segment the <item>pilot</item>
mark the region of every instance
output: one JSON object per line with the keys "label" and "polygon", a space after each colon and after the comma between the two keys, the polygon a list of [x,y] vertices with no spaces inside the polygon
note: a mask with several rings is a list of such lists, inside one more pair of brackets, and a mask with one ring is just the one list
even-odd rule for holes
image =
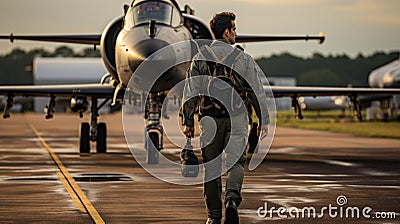
{"label": "pilot", "polygon": [[[205,59],[201,51],[194,58],[187,72],[183,97],[183,116],[184,134],[188,137],[194,137],[194,115],[197,108],[199,108],[200,139],[203,161],[205,167],[204,184],[204,195],[208,216],[206,223],[221,223],[223,206],[222,199],[221,169],[222,163],[222,158],[221,154],[225,149],[226,157],[225,164],[227,171],[226,185],[224,201],[225,209],[225,223],[239,223],[238,208],[242,200],[241,191],[244,175],[244,168],[246,157],[245,149],[248,138],[248,118],[245,112],[233,115],[222,113],[216,106],[210,105],[206,105],[205,96],[202,88],[204,80],[194,78],[197,76],[208,77],[211,75],[209,66]],[[248,83],[251,83],[253,102],[257,101],[261,103],[258,106],[253,104],[260,122],[258,135],[262,140],[267,134],[267,125],[269,121],[268,114],[266,108],[267,100],[259,76],[260,70],[251,56],[242,51],[236,50],[240,52],[233,62],[233,70],[243,76]],[[218,59],[222,59],[235,49],[232,45],[235,44],[236,35],[235,14],[230,12],[222,12],[215,15],[210,22],[210,26],[214,36],[217,41],[214,41],[209,48]],[[212,165],[212,161],[217,161],[217,165]],[[255,95],[258,100],[254,100]],[[266,111],[261,114],[261,110]]]}

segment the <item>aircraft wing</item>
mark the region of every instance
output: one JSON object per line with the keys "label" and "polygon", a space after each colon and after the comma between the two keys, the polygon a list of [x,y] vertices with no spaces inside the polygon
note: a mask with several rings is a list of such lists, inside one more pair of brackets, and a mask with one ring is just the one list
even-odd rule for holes
{"label": "aircraft wing", "polygon": [[311,36],[307,35],[303,36],[273,36],[253,35],[237,35],[236,40],[237,43],[248,42],[259,42],[278,41],[299,40],[307,40],[305,41],[312,40],[317,40],[319,44],[323,43],[325,39],[325,34],[321,33],[317,36]]}
{"label": "aircraft wing", "polygon": [[264,87],[267,94],[273,93],[274,97],[287,97],[310,96],[315,96],[313,97],[322,96],[338,96],[342,95],[353,96],[374,96],[379,95],[383,96],[388,95],[400,95],[400,89],[378,88],[346,88],[324,87],[302,87],[280,86],[273,86],[269,87]]}
{"label": "aircraft wing", "polygon": [[83,96],[101,98],[109,98],[113,96],[115,88],[111,85],[93,84],[78,84],[74,85],[73,84],[69,85],[35,85],[13,86],[0,86],[0,95],[12,96],[39,97],[51,97],[49,96],[58,97],[64,97]]}
{"label": "aircraft wing", "polygon": [[344,95],[349,97],[353,110],[353,115],[362,121],[362,115],[361,113],[362,107],[359,96],[381,96],[387,97],[395,95],[400,95],[400,89],[376,88],[343,88],[321,87],[300,87],[278,86],[265,86],[264,89],[267,95],[268,96],[277,98],[278,97],[292,97],[292,106],[295,112],[295,117],[303,119],[302,110],[297,97],[306,96],[311,96],[315,97],[320,96],[342,96]]}
{"label": "aircraft wing", "polygon": [[14,42],[14,40],[29,40],[34,41],[53,42],[70,43],[79,44],[83,44],[100,45],[100,43],[101,35],[92,34],[84,35],[15,35],[11,34],[8,36],[0,36],[0,39],[8,39],[12,42]]}
{"label": "aircraft wing", "polygon": [[[15,35],[11,33],[9,36],[4,35],[0,35],[0,39],[7,39],[13,42],[16,40],[28,40],[32,41],[55,42],[68,43],[83,44],[100,45],[101,35],[97,34],[77,35]],[[323,43],[325,39],[324,33],[321,33],[317,36],[311,36],[307,35],[303,36],[275,36],[253,35],[238,35],[236,38],[236,42],[240,43],[247,42],[262,42],[277,41],[300,40],[317,40],[319,44]]]}

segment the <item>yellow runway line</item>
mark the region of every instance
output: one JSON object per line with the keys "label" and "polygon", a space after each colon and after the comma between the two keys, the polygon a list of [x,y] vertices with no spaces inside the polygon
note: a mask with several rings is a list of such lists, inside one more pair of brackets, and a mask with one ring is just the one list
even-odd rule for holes
{"label": "yellow runway line", "polygon": [[[61,181],[65,180],[64,181],[70,186],[70,190],[74,192],[72,195],[66,186],[66,188],[70,194],[72,199],[73,199],[75,204],[81,204],[83,207],[89,214],[95,223],[101,224],[106,222],[102,219],[100,215],[89,200],[84,193],[80,188],[75,181],[56,154],[53,151],[41,136],[33,124],[29,123],[30,127],[37,137],[41,143],[43,147],[50,155],[60,170],[59,175]],[[78,205],[77,208],[81,209]],[[61,178],[62,175],[65,178]],[[64,182],[63,181],[64,187],[65,186]],[[79,200],[79,202],[75,200]]]}
{"label": "yellow runway line", "polygon": [[71,187],[68,182],[65,178],[63,174],[61,172],[57,172],[57,174],[59,177],[59,178],[63,184],[65,188],[68,192],[73,200],[73,201],[75,205],[81,212],[86,213],[87,213],[86,209],[85,208],[81,202],[79,198],[76,194],[75,192]]}

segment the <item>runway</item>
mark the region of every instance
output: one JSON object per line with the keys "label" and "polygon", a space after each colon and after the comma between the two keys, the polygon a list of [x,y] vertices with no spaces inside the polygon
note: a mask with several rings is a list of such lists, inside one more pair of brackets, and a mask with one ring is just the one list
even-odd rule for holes
{"label": "runway", "polygon": [[[121,114],[103,115],[99,119],[108,123],[108,154],[95,154],[95,144],[92,145],[92,154],[79,155],[78,150],[78,127],[81,122],[90,119],[87,114],[82,121],[77,115],[55,114],[54,120],[45,120],[42,114],[13,114],[11,120],[0,120],[0,223],[187,223],[205,223],[206,215],[201,185],[191,186],[182,186],[163,182],[148,174],[133,158],[126,144],[123,132]],[[244,199],[239,209],[241,223],[345,223],[351,222],[372,223],[400,223],[400,140],[356,137],[349,135],[278,127],[271,149],[263,163],[254,171],[247,171],[242,191]],[[134,136],[140,145],[143,141],[143,118],[137,115],[137,131]],[[166,143],[166,152],[178,152],[174,145]]]}

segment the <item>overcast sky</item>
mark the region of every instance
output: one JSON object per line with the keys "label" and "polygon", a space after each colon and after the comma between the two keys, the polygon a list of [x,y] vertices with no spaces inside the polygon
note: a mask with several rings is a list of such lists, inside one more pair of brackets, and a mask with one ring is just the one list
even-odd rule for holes
{"label": "overcast sky", "polygon": [[[177,3],[182,7],[186,4],[191,5],[196,11],[196,16],[200,17],[207,24],[214,13],[222,11],[231,11],[237,14],[237,34],[317,34],[324,31],[327,38],[325,44],[319,45],[314,42],[303,42],[257,43],[245,44],[246,51],[256,57],[265,56],[286,52],[302,56],[310,56],[317,51],[325,55],[331,54],[336,55],[345,53],[351,56],[355,56],[360,52],[365,55],[369,55],[376,51],[400,51],[400,0],[217,0],[182,0]],[[118,16],[122,15],[122,7],[124,3],[130,4],[130,1],[118,0],[62,0],[0,0],[0,35],[6,35],[12,32],[16,34],[100,34],[109,21]],[[0,41],[0,55],[10,52],[13,47],[21,47],[27,49],[43,46],[49,49],[60,44],[41,45],[34,42],[18,41],[12,45],[7,41]]]}

